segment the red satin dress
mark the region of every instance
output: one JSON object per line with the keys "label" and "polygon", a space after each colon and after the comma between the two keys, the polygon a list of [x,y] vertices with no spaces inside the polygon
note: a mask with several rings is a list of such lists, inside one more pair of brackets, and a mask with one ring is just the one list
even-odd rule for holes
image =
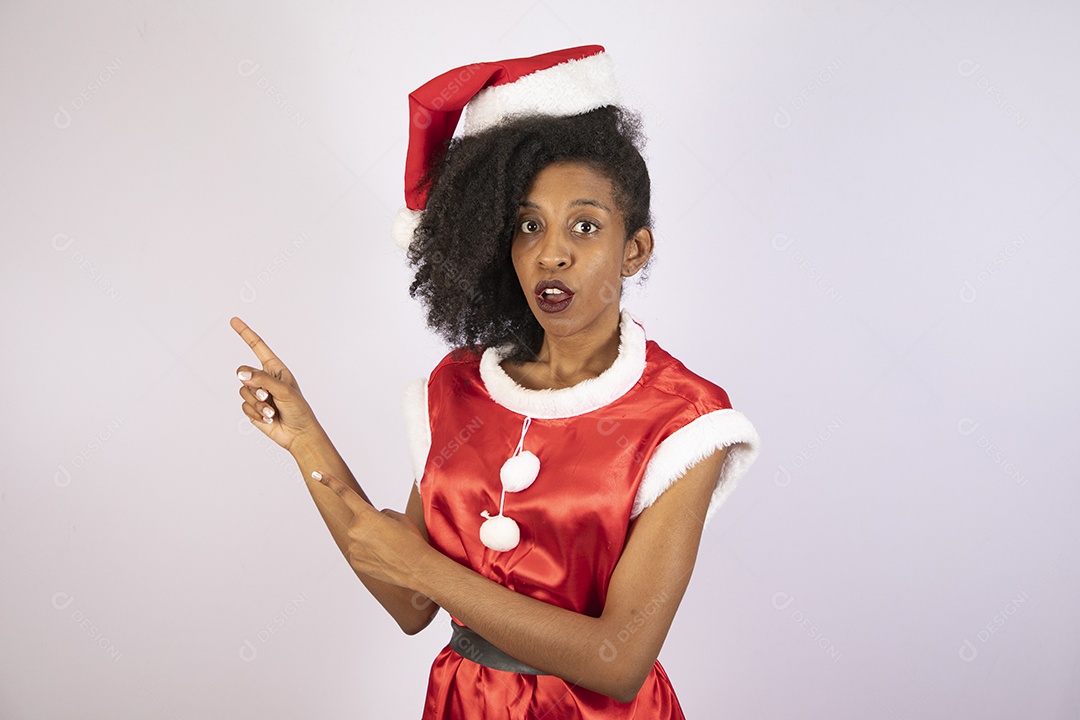
{"label": "red satin dress", "polygon": [[[556,606],[595,617],[601,616],[610,578],[623,549],[631,521],[693,464],[719,447],[730,446],[708,514],[716,510],[757,455],[757,434],[744,416],[732,409],[724,389],[689,372],[681,363],[644,336],[644,329],[625,311],[621,315],[619,357],[611,367],[596,378],[565,389],[536,391],[519,386],[500,367],[501,349],[445,357],[406,400],[406,413],[412,416],[409,441],[431,544],[450,558],[515,591]],[[491,669],[459,655],[447,644],[431,666],[423,719],[496,718],[507,720],[545,718],[684,718],[675,690],[658,660],[634,701],[625,704],[552,675],[530,675]],[[521,492],[506,492],[502,511],[519,525],[518,546],[500,553],[480,541],[481,511],[497,516],[500,509],[500,467],[516,450],[519,443],[541,460],[537,479]],[[617,635],[597,650],[597,663],[614,656],[622,642]],[[522,440],[524,419],[531,418]]]}

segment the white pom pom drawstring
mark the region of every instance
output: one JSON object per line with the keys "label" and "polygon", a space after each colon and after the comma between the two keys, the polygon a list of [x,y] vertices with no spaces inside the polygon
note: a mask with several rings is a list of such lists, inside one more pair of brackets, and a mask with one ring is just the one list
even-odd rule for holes
{"label": "white pom pom drawstring", "polygon": [[520,539],[520,529],[515,521],[503,514],[506,492],[519,492],[527,488],[536,480],[540,467],[539,459],[532,452],[523,450],[524,439],[532,421],[532,417],[526,416],[523,422],[521,436],[513,454],[503,465],[500,470],[500,480],[502,486],[498,516],[490,516],[486,510],[481,512],[481,516],[487,518],[481,527],[480,534],[482,543],[491,549],[498,551],[506,551],[516,547]]}

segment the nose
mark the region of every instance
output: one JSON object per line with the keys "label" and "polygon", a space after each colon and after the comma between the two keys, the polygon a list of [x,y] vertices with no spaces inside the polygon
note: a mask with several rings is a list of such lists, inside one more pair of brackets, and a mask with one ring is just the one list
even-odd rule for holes
{"label": "nose", "polygon": [[536,249],[538,264],[546,270],[567,268],[571,263],[572,256],[570,243],[564,232],[550,231],[544,234]]}

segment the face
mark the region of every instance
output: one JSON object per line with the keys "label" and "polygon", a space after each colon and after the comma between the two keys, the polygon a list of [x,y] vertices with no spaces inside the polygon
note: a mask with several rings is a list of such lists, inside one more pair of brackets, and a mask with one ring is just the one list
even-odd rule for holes
{"label": "face", "polygon": [[623,216],[616,203],[612,182],[605,176],[584,163],[556,163],[547,166],[537,174],[520,203],[511,249],[513,264],[523,291],[537,319],[545,331],[545,340],[585,333],[602,337],[618,325],[622,278],[635,274],[647,260],[652,248],[652,237],[649,229],[642,229],[627,239]]}

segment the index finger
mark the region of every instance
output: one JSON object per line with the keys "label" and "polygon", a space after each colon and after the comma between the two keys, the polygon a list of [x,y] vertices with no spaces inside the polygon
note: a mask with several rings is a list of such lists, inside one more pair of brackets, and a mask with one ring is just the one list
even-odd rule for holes
{"label": "index finger", "polygon": [[265,366],[268,361],[277,359],[275,355],[261,338],[245,323],[239,317],[234,317],[230,320],[230,324],[237,333],[244,339],[260,361]]}
{"label": "index finger", "polygon": [[366,512],[377,512],[367,499],[359,495],[349,486],[335,476],[317,471],[312,471],[312,478],[328,487],[339,496],[354,513],[354,516]]}

